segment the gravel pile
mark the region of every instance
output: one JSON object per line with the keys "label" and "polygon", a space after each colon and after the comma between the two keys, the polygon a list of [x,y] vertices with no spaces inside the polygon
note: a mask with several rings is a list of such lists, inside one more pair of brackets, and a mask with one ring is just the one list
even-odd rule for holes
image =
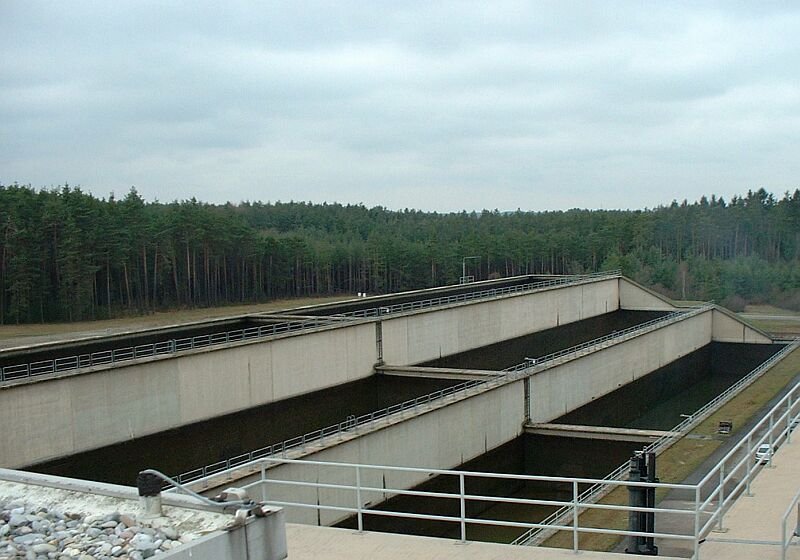
{"label": "gravel pile", "polygon": [[181,537],[176,529],[165,523],[163,518],[141,522],[129,514],[82,515],[31,505],[19,500],[7,502],[0,501],[0,560],[22,559],[29,560],[142,560],[172,549],[189,540],[190,536]]}

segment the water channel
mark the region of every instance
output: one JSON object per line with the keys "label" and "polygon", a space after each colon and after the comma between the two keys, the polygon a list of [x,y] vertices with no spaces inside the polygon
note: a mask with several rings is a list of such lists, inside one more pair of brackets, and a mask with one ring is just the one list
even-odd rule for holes
{"label": "water channel", "polygon": [[[779,345],[712,343],[642,378],[552,422],[557,423],[669,430],[682,420],[682,414],[692,413],[755,368],[783,346]],[[574,477],[602,478],[630,458],[634,451],[643,448],[644,443],[524,434],[515,440],[462,465],[457,469],[470,471]],[[509,481],[500,483],[491,479],[468,479],[466,489],[470,494],[505,496],[517,498],[571,500],[573,491],[569,485],[557,483]],[[441,537],[459,538],[459,523],[405,519],[366,515],[365,530],[407,533]],[[534,522],[543,520],[555,507],[473,502],[468,507],[467,516],[489,519]],[[398,496],[377,505],[377,509],[459,517],[459,501],[442,498],[425,498]],[[510,542],[522,533],[522,529],[474,524],[467,524],[467,540]],[[416,489],[459,494],[458,477],[433,477]],[[339,526],[354,527],[355,519],[348,519]]]}

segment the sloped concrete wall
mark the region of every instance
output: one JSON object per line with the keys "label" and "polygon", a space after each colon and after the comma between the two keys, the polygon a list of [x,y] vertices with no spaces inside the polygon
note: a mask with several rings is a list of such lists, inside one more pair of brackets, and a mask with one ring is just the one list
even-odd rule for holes
{"label": "sloped concrete wall", "polygon": [[397,365],[414,364],[465,351],[576,321],[615,311],[619,308],[619,283],[617,278],[610,279],[572,286],[548,289],[526,294],[498,297],[479,304],[460,304],[432,313],[411,314],[383,320],[383,357],[386,364]]}
{"label": "sloped concrete wall", "polygon": [[677,309],[667,299],[624,277],[619,277],[620,308],[630,310],[660,310],[671,311]]}
{"label": "sloped concrete wall", "polygon": [[[450,469],[514,439],[522,433],[524,418],[524,382],[520,380],[469,398],[364,434],[359,437],[336,444],[334,439],[329,447],[303,455],[303,460],[346,463],[444,469]],[[325,484],[354,485],[356,481],[355,469],[351,467],[336,467],[295,464],[283,464],[266,470],[267,479],[314,482]],[[357,497],[354,491],[328,488],[315,488],[269,484],[266,493],[269,500],[356,507]],[[361,484],[366,487],[404,489],[423,483],[430,476],[425,473],[361,469],[359,473]],[[312,509],[286,506],[287,521],[296,523],[330,525],[350,516],[346,513],[331,511],[318,512]],[[379,503],[389,497],[388,493],[363,491],[362,506]],[[261,478],[257,475],[227,483],[241,486]]]}
{"label": "sloped concrete wall", "polygon": [[549,422],[655,370],[710,343],[712,339],[712,323],[713,311],[709,311],[686,319],[543,371],[531,377],[530,417],[533,423]]}
{"label": "sloped concrete wall", "polygon": [[772,339],[767,335],[748,325],[733,315],[726,311],[716,308],[713,312],[713,340],[719,342],[755,343],[766,344],[772,343]]}
{"label": "sloped concrete wall", "polygon": [[0,430],[0,467],[16,468],[150,434],[366,377],[372,374],[376,356],[374,323],[363,323],[345,328],[328,329],[251,344],[232,345],[228,348],[204,349],[176,357],[130,361],[114,367],[10,386],[0,388],[0,423],[7,428]]}

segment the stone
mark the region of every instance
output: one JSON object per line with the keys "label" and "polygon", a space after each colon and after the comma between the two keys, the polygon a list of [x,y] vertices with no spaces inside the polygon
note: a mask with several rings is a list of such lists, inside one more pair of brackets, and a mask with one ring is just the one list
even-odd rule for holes
{"label": "stone", "polygon": [[34,544],[37,540],[39,541],[43,540],[43,535],[38,533],[29,533],[27,534],[18,536],[13,538],[13,540],[16,544],[20,544],[29,545]]}
{"label": "stone", "polygon": [[46,554],[57,551],[57,547],[50,544],[44,543],[32,545],[31,549],[34,553],[39,554]]}
{"label": "stone", "polygon": [[24,515],[12,513],[8,522],[11,527],[16,527],[24,525],[28,523],[27,519]]}

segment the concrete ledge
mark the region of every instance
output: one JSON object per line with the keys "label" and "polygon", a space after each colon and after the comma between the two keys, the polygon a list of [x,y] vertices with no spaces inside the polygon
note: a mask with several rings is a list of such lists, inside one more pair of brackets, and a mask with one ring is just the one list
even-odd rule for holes
{"label": "concrete ledge", "polygon": [[678,437],[682,434],[678,432],[598,426],[574,425],[546,423],[534,423],[525,425],[525,433],[576,438],[627,441],[650,443],[664,436]]}
{"label": "concrete ledge", "polygon": [[482,370],[442,368],[411,366],[397,366],[385,365],[375,367],[376,373],[400,377],[416,377],[442,379],[472,380],[479,379],[485,379],[502,376],[503,372]]}

